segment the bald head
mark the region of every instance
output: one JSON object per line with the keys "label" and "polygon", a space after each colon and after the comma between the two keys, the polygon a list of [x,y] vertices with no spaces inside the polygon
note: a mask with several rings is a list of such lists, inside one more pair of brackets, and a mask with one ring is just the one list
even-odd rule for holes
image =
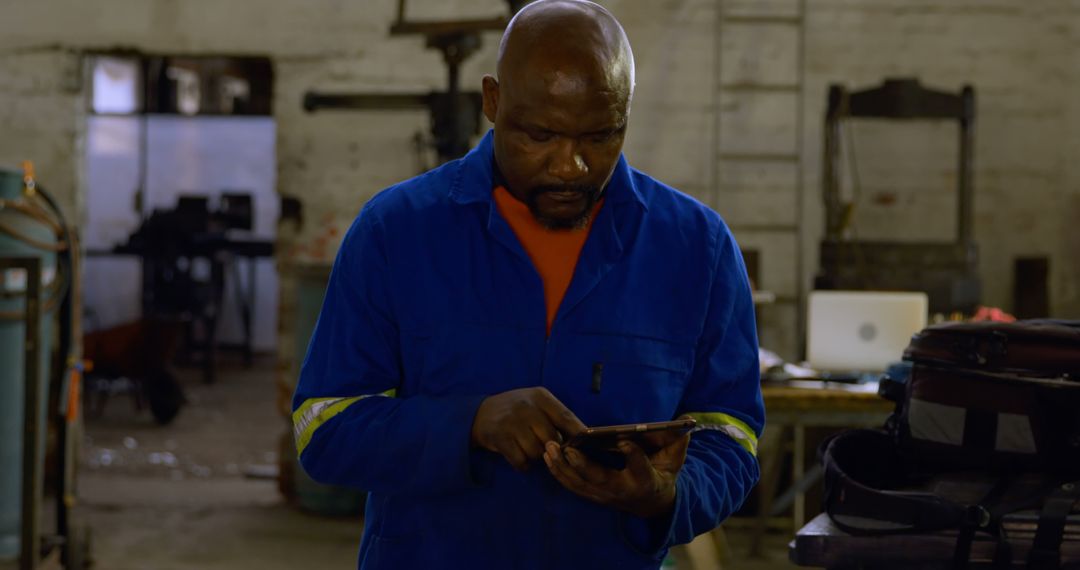
{"label": "bald head", "polygon": [[536,220],[551,229],[572,231],[586,226],[619,161],[626,132],[634,80],[633,58],[625,32],[615,18],[601,6],[584,0],[539,0],[524,7],[510,22],[500,45],[497,76],[485,76],[483,83],[484,114],[494,125],[494,158],[509,193],[529,207]]}
{"label": "bald head", "polygon": [[624,29],[610,12],[598,4],[585,0],[538,0],[527,5],[518,12],[509,23],[500,43],[497,64],[498,80],[512,82],[521,74],[546,76],[548,80],[566,79],[572,75],[578,75],[578,80],[592,83],[595,88],[621,93],[627,102],[631,99],[635,80],[635,69],[632,51]]}

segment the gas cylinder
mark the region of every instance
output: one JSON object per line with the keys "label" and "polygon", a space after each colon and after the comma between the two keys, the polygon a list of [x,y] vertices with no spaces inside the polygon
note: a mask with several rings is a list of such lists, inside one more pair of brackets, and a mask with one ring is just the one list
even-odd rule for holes
{"label": "gas cylinder", "polygon": [[[0,467],[0,533],[0,560],[17,558],[19,554],[22,493],[25,368],[25,312],[27,275],[22,269],[0,270]],[[48,396],[53,329],[60,292],[60,277],[57,273],[57,251],[63,247],[59,224],[34,194],[33,173],[0,167],[0,258],[33,256],[41,259],[42,293],[37,357],[39,358],[37,384],[40,406],[38,431],[40,447],[37,454],[40,474],[43,468]]]}

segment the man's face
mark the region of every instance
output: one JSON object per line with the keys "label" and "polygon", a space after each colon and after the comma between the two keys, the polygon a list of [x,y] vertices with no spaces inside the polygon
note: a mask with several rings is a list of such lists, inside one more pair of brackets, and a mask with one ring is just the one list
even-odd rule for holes
{"label": "man's face", "polygon": [[511,193],[528,206],[534,217],[544,226],[554,229],[583,228],[611,176],[623,147],[628,117],[628,103],[626,95],[597,84],[594,74],[553,71],[546,73],[517,72],[512,80],[499,83],[489,76],[484,81],[484,112],[495,125],[494,151],[497,162]]}

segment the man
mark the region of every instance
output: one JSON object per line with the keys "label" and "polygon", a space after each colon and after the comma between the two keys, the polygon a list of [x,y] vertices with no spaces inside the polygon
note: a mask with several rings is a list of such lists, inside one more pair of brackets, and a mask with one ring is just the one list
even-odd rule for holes
{"label": "man", "polygon": [[[594,3],[572,0],[544,0],[526,6],[509,25],[500,47],[497,76],[483,79],[484,113],[495,127],[466,157],[383,191],[367,204],[349,231],[340,250],[294,398],[294,421],[301,462],[315,480],[370,490],[360,568],[658,568],[668,548],[711,530],[738,507],[757,479],[756,442],[763,425],[753,307],[739,248],[717,214],[631,167],[621,155],[634,83],[634,63],[627,38],[613,15]],[[652,454],[629,442],[622,446],[627,468],[610,470],[559,444],[587,426],[670,420],[682,414],[697,418],[700,429],[690,436],[657,437]]]}

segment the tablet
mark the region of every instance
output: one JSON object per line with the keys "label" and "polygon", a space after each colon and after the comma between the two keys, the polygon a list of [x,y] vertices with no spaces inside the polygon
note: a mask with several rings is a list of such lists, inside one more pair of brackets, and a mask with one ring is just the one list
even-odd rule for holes
{"label": "tablet", "polygon": [[579,450],[592,460],[608,468],[622,470],[625,466],[625,455],[618,449],[618,443],[623,440],[630,440],[643,448],[646,453],[652,453],[658,450],[652,438],[661,432],[682,435],[692,430],[696,425],[695,419],[681,419],[672,421],[593,427],[587,428],[570,439],[563,447],[573,447]]}

